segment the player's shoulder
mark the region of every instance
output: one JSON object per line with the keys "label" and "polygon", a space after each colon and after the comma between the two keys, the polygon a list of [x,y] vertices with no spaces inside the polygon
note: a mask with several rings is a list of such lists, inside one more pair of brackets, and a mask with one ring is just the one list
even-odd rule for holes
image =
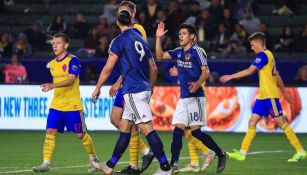
{"label": "player's shoulder", "polygon": [[203,54],[206,58],[207,56],[206,51],[201,47],[199,45],[195,44],[192,48],[192,50],[195,54],[199,56],[203,56]]}
{"label": "player's shoulder", "polygon": [[182,47],[177,47],[173,49],[170,51],[177,52],[182,50]]}
{"label": "player's shoulder", "polygon": [[120,43],[122,39],[123,35],[121,34],[119,34],[119,35],[112,39],[111,44],[110,42],[110,46],[112,46],[112,44],[116,43]]}
{"label": "player's shoulder", "polygon": [[267,59],[269,55],[271,52],[268,50],[264,50],[266,51],[262,51],[258,53],[257,53],[256,57],[258,58],[256,59]]}

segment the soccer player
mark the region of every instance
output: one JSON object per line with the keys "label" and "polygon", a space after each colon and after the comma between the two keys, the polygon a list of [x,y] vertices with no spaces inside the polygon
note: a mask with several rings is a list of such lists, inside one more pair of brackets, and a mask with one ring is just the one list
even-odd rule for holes
{"label": "soccer player", "polygon": [[285,134],[290,142],[297,152],[287,162],[297,162],[302,159],[306,158],[306,152],[297,137],[290,125],[288,124],[283,116],[283,113],[281,105],[279,101],[279,94],[278,87],[279,87],[283,96],[288,102],[292,101],[291,97],[286,93],[283,81],[278,72],[272,52],[266,49],[266,38],[264,34],[260,32],[256,32],[248,38],[251,48],[256,54],[256,58],[249,68],[237,73],[230,75],[225,75],[220,78],[220,82],[225,83],[230,80],[248,76],[252,74],[257,71],[259,75],[259,88],[260,92],[258,97],[253,108],[252,114],[248,126],[249,126],[246,134],[243,140],[240,151],[235,150],[233,153],[228,153],[229,157],[238,160],[242,161],[246,159],[246,155],[254,138],[256,134],[256,125],[261,118],[270,115],[274,118],[278,125],[283,129]]}
{"label": "soccer player", "polygon": [[155,156],[158,160],[160,164],[160,168],[154,175],[166,175],[171,174],[171,169],[163,149],[163,145],[158,135],[154,130],[151,122],[152,116],[149,104],[152,89],[157,77],[157,69],[148,44],[143,38],[130,27],[132,23],[131,15],[127,10],[122,10],[118,15],[117,24],[122,33],[112,40],[110,46],[108,60],[101,73],[97,85],[92,95],[93,103],[99,96],[101,87],[109,76],[118,60],[121,66],[122,85],[125,102],[123,115],[119,125],[120,135],[111,158],[105,163],[93,163],[94,166],[102,171],[106,174],[111,174],[115,166],[127,147],[131,137],[131,127],[135,123],[145,136]]}
{"label": "soccer player", "polygon": [[177,104],[173,117],[172,123],[175,127],[173,134],[173,139],[171,147],[172,156],[171,163],[174,175],[178,173],[178,163],[181,147],[182,149],[182,137],[187,127],[191,127],[192,135],[199,140],[209,148],[215,152],[218,157],[218,161],[217,172],[220,173],[225,169],[226,161],[226,155],[209,135],[202,132],[200,128],[205,125],[205,103],[204,91],[201,86],[209,76],[209,70],[207,65],[206,56],[198,45],[194,42],[197,35],[195,26],[188,24],[181,24],[179,28],[179,39],[180,47],[163,53],[161,42],[161,37],[165,35],[165,24],[160,22],[156,31],[156,56],[160,59],[177,59],[178,74],[180,83],[180,98]]}
{"label": "soccer player", "polygon": [[[204,171],[212,162],[215,156],[215,152],[214,152],[206,147],[203,143],[194,137],[193,137],[190,129],[188,129],[184,132],[184,136],[188,141],[188,146],[190,158],[190,164],[189,164],[185,167],[178,170],[181,172],[197,172]],[[171,76],[176,77],[178,76],[178,70],[175,65],[174,68],[173,66],[169,71]],[[198,151],[201,151],[204,156],[204,161],[202,167],[200,167],[199,162]],[[204,49],[200,48],[204,55],[207,57],[205,52]],[[202,85],[203,90],[205,91],[205,81]]]}
{"label": "soccer player", "polygon": [[83,144],[84,147],[90,158],[90,165],[89,172],[93,172],[97,170],[91,166],[91,162],[98,162],[98,158],[97,158],[91,137],[87,132],[83,114],[83,107],[80,96],[79,84],[80,62],[77,57],[67,52],[69,46],[70,40],[66,34],[60,33],[54,35],[52,42],[53,51],[56,56],[57,57],[50,62],[50,71],[53,78],[53,83],[47,83],[41,85],[43,93],[54,89],[54,95],[50,107],[47,122],[45,140],[43,151],[43,156],[44,160],[42,165],[33,167],[34,172],[46,172],[50,170],[50,162],[53,151],[55,147],[55,140],[57,132],[63,132],[65,127],[70,132],[74,132]]}
{"label": "soccer player", "polygon": [[[124,174],[137,175],[144,171],[148,168],[152,161],[154,157],[153,153],[149,149],[144,142],[140,137],[138,129],[136,125],[133,125],[131,132],[131,137],[129,145],[129,153],[130,158],[129,165],[121,171],[114,172],[113,174]],[[120,76],[115,84],[111,87],[109,92],[110,96],[116,96],[112,110],[111,117],[111,122],[118,130],[119,128],[120,121],[123,113],[124,101],[121,85],[122,81],[122,77]],[[134,23],[134,19],[136,12],[136,6],[133,2],[129,1],[122,1],[119,6],[118,13],[123,10],[127,10],[131,14],[131,18],[132,22],[131,28],[142,36],[146,41],[147,37],[144,28],[140,25]],[[141,170],[138,167],[138,153],[139,151],[143,153],[143,162]]]}

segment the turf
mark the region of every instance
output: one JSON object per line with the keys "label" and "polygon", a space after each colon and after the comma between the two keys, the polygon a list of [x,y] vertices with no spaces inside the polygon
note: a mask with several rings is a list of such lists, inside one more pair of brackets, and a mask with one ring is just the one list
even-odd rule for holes
{"label": "turf", "polygon": [[[249,155],[246,161],[242,162],[232,160],[228,160],[226,170],[221,174],[228,175],[293,175],[307,175],[307,159],[297,163],[288,163],[287,159],[291,157],[294,151],[283,134],[263,134],[259,133],[256,137],[251,148],[250,152],[259,152],[259,154]],[[25,174],[34,174],[31,170],[32,166],[41,164],[42,160],[42,149],[44,138],[44,132],[40,131],[0,131],[0,174],[14,174],[18,175]],[[52,172],[44,174],[87,174],[87,170],[88,158],[81,143],[73,134],[70,133],[58,134],[56,142],[56,148],[52,160]],[[118,134],[117,132],[90,132],[95,144],[96,150],[100,159],[104,161],[109,158],[113,150]],[[244,135],[231,133],[211,133],[213,137],[224,150],[230,151],[234,148],[239,148]],[[160,135],[163,141],[168,158],[170,154],[171,133],[167,132],[161,132]],[[185,140],[181,155],[180,165],[181,167],[189,163],[187,145]],[[179,173],[183,175],[200,174],[215,175],[216,163],[215,159],[213,165],[208,168],[205,173]],[[116,166],[116,169],[120,169],[127,165],[128,157],[128,150],[120,160],[120,164]],[[142,174],[146,175],[151,175],[158,167],[158,162],[154,162],[147,171]],[[298,136],[305,147],[307,147],[307,134],[299,134]],[[279,150],[283,151],[278,153],[269,151],[277,151]],[[102,174],[100,171],[94,174]],[[270,153],[262,153],[268,151]]]}

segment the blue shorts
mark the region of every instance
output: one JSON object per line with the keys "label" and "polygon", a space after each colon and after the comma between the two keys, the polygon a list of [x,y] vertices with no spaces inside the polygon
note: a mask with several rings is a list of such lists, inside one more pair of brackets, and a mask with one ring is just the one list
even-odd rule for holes
{"label": "blue shorts", "polygon": [[267,99],[263,99],[261,100],[257,99],[253,108],[253,113],[257,114],[262,117],[267,117],[269,114],[271,117],[275,117],[282,116],[283,114],[282,108],[278,98],[271,98]]}
{"label": "blue shorts", "polygon": [[68,132],[81,133],[86,132],[87,128],[86,127],[84,118],[83,113],[83,111],[61,111],[54,109],[50,108],[47,120],[47,124],[46,129],[56,129],[60,132],[64,132],[64,130],[65,126]]}
{"label": "blue shorts", "polygon": [[124,106],[124,100],[122,92],[122,88],[121,87],[118,91],[116,96],[115,99],[113,106],[120,107],[118,108],[123,108]]}

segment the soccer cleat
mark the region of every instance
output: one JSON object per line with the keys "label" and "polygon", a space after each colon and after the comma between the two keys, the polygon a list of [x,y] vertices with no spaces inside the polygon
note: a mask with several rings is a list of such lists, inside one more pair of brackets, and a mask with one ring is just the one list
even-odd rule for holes
{"label": "soccer cleat", "polygon": [[188,164],[186,167],[179,169],[179,172],[200,172],[200,166],[192,165],[193,164]]}
{"label": "soccer cleat", "polygon": [[180,171],[179,170],[178,165],[172,165],[171,168],[171,173],[172,175],[175,174],[179,174]]}
{"label": "soccer cleat", "polygon": [[234,148],[233,153],[228,153],[227,151],[228,158],[231,159],[237,160],[240,161],[244,161],[246,159],[246,155],[240,153],[238,150],[235,149]]}
{"label": "soccer cleat", "polygon": [[204,156],[204,163],[201,169],[201,171],[204,171],[207,167],[211,165],[212,162],[215,157],[215,155],[216,155],[214,151],[210,150],[209,149],[208,154],[207,152]]}
{"label": "soccer cleat", "polygon": [[130,165],[128,166],[122,170],[121,171],[117,171],[112,174],[116,175],[140,175],[140,173],[141,173],[139,169],[135,169],[130,166],[132,165]]}
{"label": "soccer cleat", "polygon": [[227,155],[224,151],[225,156],[221,157],[218,157],[217,174],[218,173],[220,173],[224,171],[226,165]]}
{"label": "soccer cleat", "polygon": [[108,167],[106,164],[107,163],[104,163],[92,162],[93,167],[97,168],[96,169],[101,171],[104,172],[104,175],[111,175],[113,171],[113,169]]}
{"label": "soccer cleat", "polygon": [[172,169],[171,169],[168,171],[164,171],[159,168],[153,175],[172,175]]}
{"label": "soccer cleat", "polygon": [[92,160],[90,158],[89,162],[89,166],[88,171],[89,173],[93,173],[97,171],[97,169],[93,166],[92,162],[100,163],[98,162],[100,161],[96,158]]}
{"label": "soccer cleat", "polygon": [[152,151],[151,150],[147,153],[149,154],[144,155],[142,159],[143,159],[142,164],[141,173],[145,171],[150,165],[152,162],[152,161],[154,158],[155,157]]}
{"label": "soccer cleat", "polygon": [[41,164],[43,165],[37,166],[36,166],[32,168],[34,172],[49,172],[50,170],[50,164],[46,163]]}
{"label": "soccer cleat", "polygon": [[297,152],[293,155],[291,159],[288,159],[288,162],[298,162],[299,160],[306,159],[307,158],[307,154],[306,151],[302,151],[304,152]]}

